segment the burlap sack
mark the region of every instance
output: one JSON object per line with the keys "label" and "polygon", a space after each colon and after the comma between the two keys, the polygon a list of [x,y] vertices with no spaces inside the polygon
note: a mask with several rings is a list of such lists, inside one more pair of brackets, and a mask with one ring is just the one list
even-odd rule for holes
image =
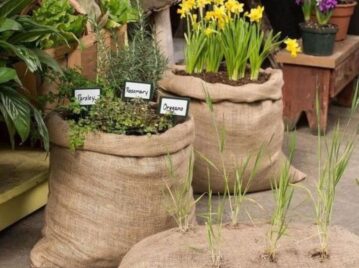
{"label": "burlap sack", "polygon": [[[43,237],[31,251],[31,259],[32,267],[44,267],[95,268],[117,267],[125,253],[137,242],[148,236],[176,226],[175,222],[167,213],[164,202],[166,198],[164,194],[166,190],[165,181],[174,188],[181,184],[187,172],[187,167],[194,137],[194,126],[192,118],[181,124],[177,125],[160,135],[146,136],[131,136],[97,133],[87,135],[84,148],[74,153],[67,149],[68,139],[68,124],[56,114],[51,114],[48,121],[48,125],[52,146],[50,157],[50,192],[49,199],[45,214],[45,226],[43,230]],[[172,157],[173,169],[179,180],[174,184],[174,179],[170,179],[166,161],[167,153]],[[192,201],[193,197],[191,193],[188,197]],[[192,215],[194,220],[194,210]]]}
{"label": "burlap sack", "polygon": [[142,0],[142,7],[145,13],[155,11],[159,11],[164,9],[174,4],[179,2],[181,0]]}
{"label": "burlap sack", "polygon": [[[319,248],[316,226],[298,225],[289,229],[288,234],[280,239],[276,263],[270,261],[265,257],[266,247],[266,235],[270,226],[264,225],[259,227],[242,226],[237,229],[223,228],[222,235],[221,251],[222,261],[220,267],[231,268],[273,268],[277,267],[290,268],[340,268],[352,268],[359,267],[359,237],[339,227],[330,228],[329,258],[321,262],[319,257],[313,257]],[[145,239],[134,246],[123,259],[119,268],[207,268],[212,267],[210,252],[208,246],[206,230],[204,226],[199,226],[184,234],[175,229],[168,230]]]}
{"label": "burlap sack", "polygon": [[[215,119],[219,127],[225,127],[226,141],[224,154],[225,164],[229,177],[229,185],[232,190],[235,179],[235,168],[241,165],[247,157],[251,157],[252,164],[248,166],[245,178],[246,184],[256,155],[262,146],[264,148],[260,164],[252,181],[249,191],[257,191],[270,189],[272,179],[276,178],[280,169],[287,160],[282,151],[282,147],[284,132],[284,127],[282,119],[282,108],[281,89],[283,85],[282,71],[267,68],[266,72],[270,74],[269,80],[262,84],[249,84],[237,87],[221,84],[212,84],[195,77],[175,75],[172,71],[168,71],[163,79],[159,83],[163,94],[182,96],[186,96],[191,98],[190,110],[195,120],[196,137],[194,145],[195,150],[201,153],[214,163],[221,167],[221,159],[218,146],[218,139],[212,123],[211,114],[206,104],[204,90],[208,92],[213,100]],[[208,164],[203,158],[197,157],[195,162],[193,186],[195,192],[201,193],[208,190]],[[211,189],[215,192],[224,192],[223,174],[210,166]],[[290,168],[294,182],[304,179],[305,175],[294,168]],[[183,66],[175,66],[175,69],[183,69]]]}

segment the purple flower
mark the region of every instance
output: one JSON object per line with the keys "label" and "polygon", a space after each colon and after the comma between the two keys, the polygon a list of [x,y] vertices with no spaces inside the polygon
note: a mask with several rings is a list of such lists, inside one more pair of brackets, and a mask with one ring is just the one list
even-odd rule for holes
{"label": "purple flower", "polygon": [[337,4],[337,0],[317,0],[317,5],[320,11],[323,13],[329,12],[335,8]]}
{"label": "purple flower", "polygon": [[304,2],[304,0],[295,0],[296,4],[298,5],[302,5]]}

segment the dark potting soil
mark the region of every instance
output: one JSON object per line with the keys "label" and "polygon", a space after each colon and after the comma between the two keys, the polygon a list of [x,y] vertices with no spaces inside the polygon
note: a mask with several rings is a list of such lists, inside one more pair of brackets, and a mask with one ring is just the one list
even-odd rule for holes
{"label": "dark potting soil", "polygon": [[307,22],[302,24],[305,28],[309,28],[319,30],[336,29],[337,27],[337,26],[333,24],[321,25],[314,21],[309,21],[311,22]]}
{"label": "dark potting soil", "polygon": [[237,80],[238,81],[230,80],[229,81],[228,76],[226,71],[220,71],[215,73],[211,72],[208,73],[190,74],[183,70],[176,70],[173,72],[177,75],[186,76],[192,76],[197,77],[209,83],[220,83],[232,86],[240,86],[252,83],[258,84],[262,84],[269,80],[270,74],[265,73],[261,72],[257,81],[254,81],[250,80],[250,75],[246,74],[245,78]]}

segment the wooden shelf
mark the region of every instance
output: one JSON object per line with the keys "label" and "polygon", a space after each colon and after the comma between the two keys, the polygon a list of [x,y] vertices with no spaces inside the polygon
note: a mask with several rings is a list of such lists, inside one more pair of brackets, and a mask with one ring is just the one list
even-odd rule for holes
{"label": "wooden shelf", "polygon": [[24,217],[44,206],[47,202],[48,188],[48,184],[47,180],[49,175],[49,160],[45,152],[27,149],[22,149],[12,150],[9,148],[0,147],[0,231]]}
{"label": "wooden shelf", "polygon": [[349,35],[346,40],[335,43],[334,53],[329,56],[313,56],[301,53],[296,57],[291,57],[289,52],[282,50],[275,56],[277,62],[285,64],[290,64],[304,66],[308,66],[325,68],[334,69],[349,56],[359,49],[359,36],[351,36]]}

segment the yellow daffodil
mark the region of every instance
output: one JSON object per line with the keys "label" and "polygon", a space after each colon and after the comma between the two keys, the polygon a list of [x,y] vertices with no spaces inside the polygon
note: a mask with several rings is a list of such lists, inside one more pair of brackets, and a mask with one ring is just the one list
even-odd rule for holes
{"label": "yellow daffodil", "polygon": [[226,16],[226,11],[225,6],[214,6],[214,14],[213,14],[216,19],[219,20],[224,20]]}
{"label": "yellow daffodil", "polygon": [[207,11],[205,16],[205,20],[208,21],[216,19],[215,18],[214,11]]}
{"label": "yellow daffodil", "polygon": [[216,5],[223,5],[224,1],[225,0],[213,0],[213,3]]}
{"label": "yellow daffodil", "polygon": [[302,52],[301,51],[301,48],[298,43],[296,39],[287,38],[284,42],[286,45],[286,50],[290,52],[292,57],[297,57],[298,53]]}
{"label": "yellow daffodil", "polygon": [[203,8],[208,4],[210,4],[210,0],[197,0],[196,6],[199,8]]}
{"label": "yellow daffodil", "polygon": [[225,8],[230,12],[235,14],[239,14],[243,12],[243,10],[244,4],[237,2],[239,1],[233,0],[228,0],[225,4]]}
{"label": "yellow daffodil", "polygon": [[253,8],[249,11],[251,12],[249,13],[244,14],[249,18],[251,22],[260,22],[263,16],[264,8],[265,7],[259,6],[257,8]]}
{"label": "yellow daffodil", "polygon": [[207,28],[206,28],[204,32],[206,36],[209,36],[213,34],[214,33],[214,29],[213,29],[209,27]]}

